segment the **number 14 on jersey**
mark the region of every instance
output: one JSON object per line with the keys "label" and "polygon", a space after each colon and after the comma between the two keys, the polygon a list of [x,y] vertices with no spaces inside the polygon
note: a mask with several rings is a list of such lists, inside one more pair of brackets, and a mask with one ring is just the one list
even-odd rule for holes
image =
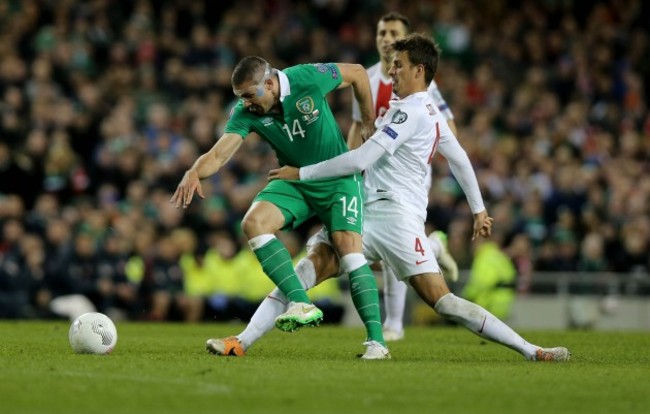
{"label": "number 14 on jersey", "polygon": [[304,139],[305,137],[305,131],[302,127],[298,119],[294,119],[292,127],[292,129],[291,130],[287,124],[283,124],[282,128],[287,134],[289,138],[289,139],[292,143],[294,140],[294,136],[299,135],[300,135],[300,137]]}

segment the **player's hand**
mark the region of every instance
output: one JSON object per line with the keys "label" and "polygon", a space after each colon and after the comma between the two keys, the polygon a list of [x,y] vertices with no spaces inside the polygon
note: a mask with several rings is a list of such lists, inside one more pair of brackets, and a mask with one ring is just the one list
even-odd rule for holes
{"label": "player's hand", "polygon": [[270,170],[268,177],[268,181],[279,180],[300,180],[299,168],[294,167],[290,166],[283,166],[282,168]]}
{"label": "player's hand", "polygon": [[493,218],[489,216],[486,210],[481,212],[474,215],[474,224],[472,240],[475,240],[479,237],[487,238],[491,235],[491,231],[493,222]]}
{"label": "player's hand", "polygon": [[175,205],[176,209],[181,207],[186,208],[191,202],[195,192],[202,198],[205,198],[203,193],[202,188],[198,174],[196,171],[188,170],[184,175],[175,192],[170,199],[170,203]]}

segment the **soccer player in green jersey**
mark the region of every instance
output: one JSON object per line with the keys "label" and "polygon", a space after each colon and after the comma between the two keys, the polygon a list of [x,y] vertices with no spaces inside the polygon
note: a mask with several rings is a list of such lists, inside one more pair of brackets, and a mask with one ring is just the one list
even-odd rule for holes
{"label": "soccer player in green jersey", "polygon": [[[347,151],[346,143],[326,100],[326,95],[333,90],[351,85],[361,108],[363,125],[372,131],[374,118],[368,77],[363,66],[355,64],[329,63],[297,65],[281,71],[273,68],[263,58],[250,56],[241,60],[234,69],[231,79],[234,93],[241,99],[234,108],[228,121],[223,135],[209,151],[201,156],[185,174],[170,201],[178,207],[188,207],[195,193],[204,198],[200,180],[216,173],[234,154],[248,135],[257,134],[267,141],[273,148],[281,165],[305,166],[332,158]],[[272,181],[257,196],[242,221],[242,228],[265,272],[290,302],[288,310],[276,318],[276,326],[283,331],[293,331],[304,325],[317,325],[322,319],[322,312],[311,303],[294,269],[288,251],[274,235],[279,230],[295,227],[316,214],[331,234],[331,241],[338,254],[342,268],[349,274],[352,299],[367,329],[368,343],[384,349],[385,355],[389,355],[383,339],[376,281],[362,253],[361,232],[363,222],[362,203],[362,179],[359,173],[331,179],[304,181]]]}

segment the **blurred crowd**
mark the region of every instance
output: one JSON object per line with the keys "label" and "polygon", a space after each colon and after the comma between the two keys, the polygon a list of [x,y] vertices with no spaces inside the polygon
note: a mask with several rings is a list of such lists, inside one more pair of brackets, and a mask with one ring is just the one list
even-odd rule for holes
{"label": "blurred crowd", "polygon": [[[650,120],[645,99],[650,92],[650,4],[641,0],[577,1],[400,1],[307,0],[229,1],[191,0],[0,0],[0,318],[59,317],[84,306],[134,319],[167,320],[246,319],[271,286],[242,238],[239,223],[255,194],[265,185],[267,171],[278,164],[267,144],[249,138],[224,170],[203,184],[206,197],[180,212],[168,202],[183,173],[219,137],[233,99],[229,75],[240,57],[260,55],[278,68],[312,62],[354,62],[369,66],[377,61],[374,30],[379,16],[396,10],[411,18],[414,30],[433,35],[444,51],[436,80],[455,116],[461,142],[473,162],[501,245],[523,280],[535,271],[625,272],[648,276],[650,261]],[[444,159],[435,160],[428,221],[429,228],[447,231],[450,250],[463,269],[471,267],[471,212]],[[350,91],[331,93],[330,103],[344,134],[350,126]],[[304,253],[304,241],[319,223],[314,222],[282,237],[296,259]],[[324,287],[320,299],[337,307],[342,287],[335,283]]]}

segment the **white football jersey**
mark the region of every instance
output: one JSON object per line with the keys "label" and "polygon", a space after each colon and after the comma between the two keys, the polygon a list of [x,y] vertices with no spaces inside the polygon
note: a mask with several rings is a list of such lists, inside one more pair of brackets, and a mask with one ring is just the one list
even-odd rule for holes
{"label": "white football jersey", "polygon": [[392,100],[388,111],[381,117],[377,119],[375,125],[377,129],[371,139],[383,147],[390,156],[383,156],[368,168],[364,176],[366,204],[381,199],[391,199],[424,221],[428,202],[428,185],[431,173],[430,164],[441,139],[450,140],[455,138],[449,127],[445,118],[438,109],[434,101],[428,92],[420,92],[408,96],[401,100]]}
{"label": "white football jersey", "polygon": [[[383,75],[381,71],[381,64],[379,62],[367,69],[372,95],[374,109],[376,118],[383,115],[388,110],[390,100],[396,98],[392,90],[392,79]],[[434,79],[428,87],[428,92],[438,109],[448,121],[454,119],[453,114],[447,103],[442,96]],[[361,118],[360,109],[357,101],[353,95],[352,112],[352,117],[354,121],[360,122]]]}

